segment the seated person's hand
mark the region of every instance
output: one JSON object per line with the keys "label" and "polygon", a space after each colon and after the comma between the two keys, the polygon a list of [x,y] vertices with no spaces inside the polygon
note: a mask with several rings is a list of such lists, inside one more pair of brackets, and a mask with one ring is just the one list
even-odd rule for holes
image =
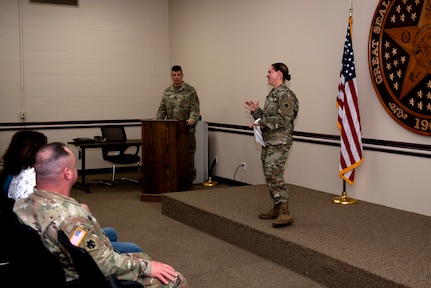
{"label": "seated person's hand", "polygon": [[157,261],[152,260],[151,263],[151,268],[152,266],[151,272],[149,276],[159,279],[163,284],[168,284],[168,282],[175,282],[176,278],[178,275],[175,270],[175,269],[168,265]]}
{"label": "seated person's hand", "polygon": [[88,205],[86,204],[81,203],[80,206],[89,213],[90,213],[90,209]]}

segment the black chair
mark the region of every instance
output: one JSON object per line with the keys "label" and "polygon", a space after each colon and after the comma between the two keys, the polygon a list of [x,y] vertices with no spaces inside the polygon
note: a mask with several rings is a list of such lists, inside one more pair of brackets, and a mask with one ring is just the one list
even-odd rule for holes
{"label": "black chair", "polygon": [[134,281],[124,280],[120,280],[114,275],[108,276],[109,280],[105,277],[100,269],[97,264],[89,253],[84,249],[73,245],[67,236],[64,231],[60,230],[57,233],[58,239],[60,243],[67,251],[71,259],[71,261],[77,272],[79,276],[81,287],[86,288],[91,288],[95,287],[102,288],[118,288],[122,287],[139,288],[144,288],[140,283]]}
{"label": "black chair", "polygon": [[[136,183],[140,183],[141,179],[140,166],[141,159],[138,154],[140,149],[139,145],[121,144],[116,143],[111,146],[108,142],[118,142],[127,141],[127,138],[124,126],[118,125],[110,125],[101,127],[102,137],[106,139],[106,145],[102,147],[102,155],[104,160],[112,163],[112,177],[111,182],[101,181],[98,182],[103,183],[109,185],[113,185],[116,179],[115,177],[116,169],[117,165],[127,165],[136,164],[138,171],[138,180],[124,177],[119,179],[123,180],[131,181]],[[130,147],[135,147],[135,153],[126,153]]]}
{"label": "black chair", "polygon": [[9,288],[45,287],[50,288],[66,287],[75,288],[81,287],[79,281],[75,280],[67,282],[62,265],[59,259],[46,248],[41,239],[37,231],[21,222],[17,215],[11,210],[14,202],[12,199],[2,199],[0,201],[0,220],[2,233],[1,246],[1,252],[3,260],[2,271],[0,283],[2,287]]}

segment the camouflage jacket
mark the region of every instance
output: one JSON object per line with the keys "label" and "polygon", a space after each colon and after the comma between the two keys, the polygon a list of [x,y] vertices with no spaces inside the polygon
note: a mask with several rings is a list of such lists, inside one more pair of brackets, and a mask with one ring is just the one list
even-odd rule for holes
{"label": "camouflage jacket", "polygon": [[266,98],[264,109],[260,108],[255,111],[251,112],[254,119],[261,118],[260,125],[262,135],[266,145],[292,144],[292,135],[294,128],[294,121],[299,110],[299,103],[294,92],[287,87],[284,82],[282,85],[272,90]]}
{"label": "camouflage jacket", "polygon": [[185,120],[192,119],[196,125],[199,119],[200,113],[199,101],[197,93],[195,89],[187,83],[183,82],[182,87],[176,88],[172,85],[165,89],[156,117],[158,119],[165,119]]}
{"label": "camouflage jacket", "polygon": [[119,279],[135,280],[143,283],[143,276],[149,275],[151,269],[149,256],[143,253],[124,254],[120,254],[113,250],[111,243],[102,230],[95,218],[80,206],[78,202],[72,198],[55,193],[35,189],[33,194],[28,197],[16,201],[14,207],[14,211],[23,222],[37,231],[41,237],[45,246],[60,259],[63,265],[67,281],[78,278],[77,274],[69,260],[60,248],[60,244],[57,238],[57,230],[63,230],[70,239],[73,244],[87,250],[91,255],[101,269],[104,275],[116,274]]}

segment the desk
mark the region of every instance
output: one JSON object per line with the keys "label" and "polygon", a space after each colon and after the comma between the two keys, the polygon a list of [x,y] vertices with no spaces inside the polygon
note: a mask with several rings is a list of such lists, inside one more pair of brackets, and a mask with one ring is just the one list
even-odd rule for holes
{"label": "desk", "polygon": [[83,189],[87,193],[89,193],[89,186],[86,182],[86,170],[85,166],[86,162],[86,149],[93,148],[101,148],[105,146],[113,146],[118,145],[120,146],[125,144],[132,145],[137,145],[142,146],[142,139],[129,139],[131,140],[123,141],[98,142],[77,142],[73,141],[71,142],[67,142],[67,144],[74,145],[80,149],[79,153],[81,160],[81,182],[78,182],[75,184],[77,188]]}

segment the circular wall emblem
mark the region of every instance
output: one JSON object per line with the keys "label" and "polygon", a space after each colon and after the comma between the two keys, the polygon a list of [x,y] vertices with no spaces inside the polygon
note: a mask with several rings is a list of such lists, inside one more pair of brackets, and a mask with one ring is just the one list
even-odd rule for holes
{"label": "circular wall emblem", "polygon": [[394,120],[403,127],[417,134],[431,136],[431,0],[381,0],[376,9],[371,26],[369,40],[369,68],[374,87],[381,103]]}

